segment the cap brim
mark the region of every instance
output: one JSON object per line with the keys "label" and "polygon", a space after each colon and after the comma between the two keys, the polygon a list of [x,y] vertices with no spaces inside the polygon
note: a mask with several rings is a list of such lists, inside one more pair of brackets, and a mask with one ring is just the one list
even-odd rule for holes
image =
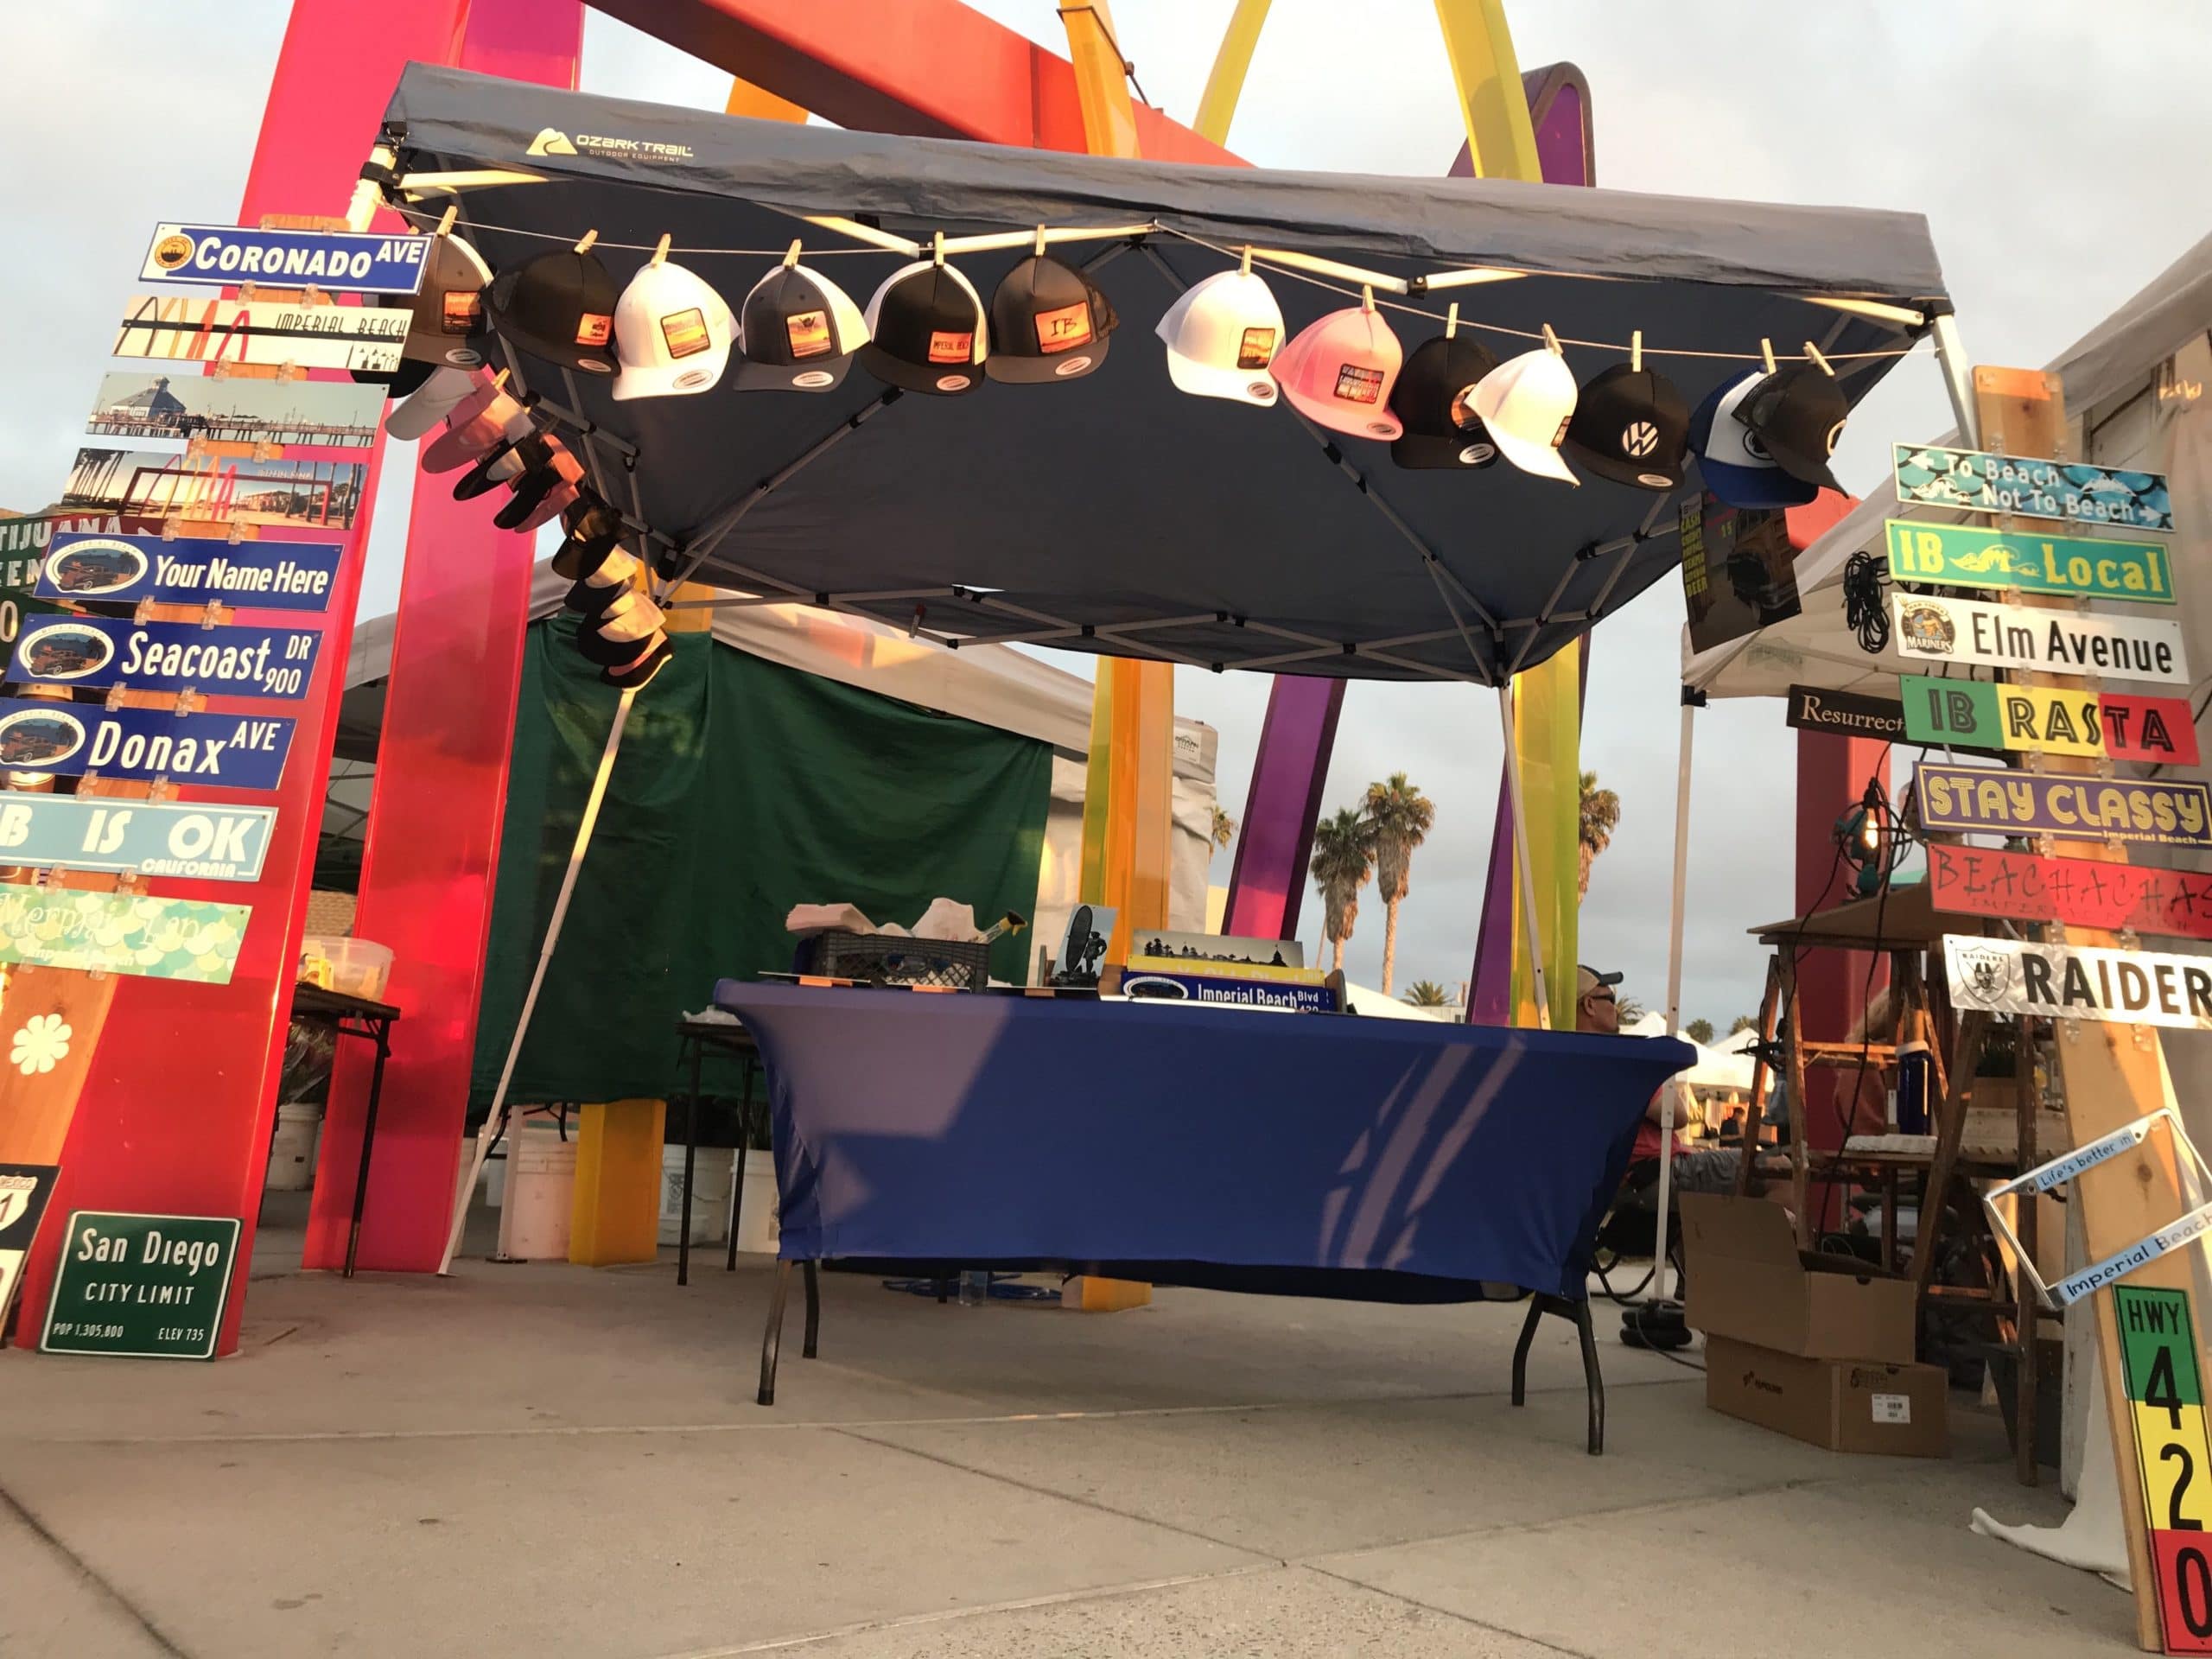
{"label": "cap brim", "polygon": [[1266,369],[1224,368],[1199,362],[1179,354],[1171,346],[1166,353],[1170,379],[1178,390],[1192,395],[1214,397],[1255,407],[1271,407],[1279,400],[1280,388]]}
{"label": "cap brim", "polygon": [[854,361],[854,353],[835,357],[820,357],[785,365],[741,358],[727,378],[738,390],[820,393],[833,391],[843,382]]}
{"label": "cap brim", "polygon": [[984,364],[987,378],[1005,384],[1042,385],[1082,378],[1096,370],[1106,359],[1110,338],[1103,334],[1081,346],[1051,356],[1014,355],[995,349]]}
{"label": "cap brim", "polygon": [[600,677],[606,684],[624,690],[640,689],[649,683],[673,657],[673,646],[670,640],[664,639],[649,652],[626,667],[603,669]]}
{"label": "cap brim", "polygon": [[1770,440],[1766,440],[1767,451],[1782,471],[1794,479],[1815,486],[1845,493],[1825,459],[1795,453],[1775,446]]}
{"label": "cap brim", "polygon": [[1496,466],[1499,452],[1484,433],[1469,433],[1449,437],[1407,434],[1391,443],[1391,454],[1394,463],[1402,468],[1479,471]]}
{"label": "cap brim", "polygon": [[710,346],[708,351],[672,364],[624,366],[617,374],[610,393],[614,401],[624,401],[661,397],[697,395],[712,391],[721,380],[732,353],[731,345],[723,343]]}
{"label": "cap brim", "polygon": [[1578,486],[1580,479],[1570,469],[1558,448],[1491,429],[1490,436],[1504,458],[1521,471]]}
{"label": "cap brim", "polygon": [[1783,508],[1807,505],[1817,497],[1819,486],[1794,478],[1779,467],[1750,468],[1705,459],[1699,465],[1703,485],[1723,504],[1743,509]]}
{"label": "cap brim", "polygon": [[385,421],[385,431],[391,439],[415,442],[426,435],[471,393],[476,384],[474,376],[464,369],[448,367],[435,370],[418,391],[393,410]]}
{"label": "cap brim", "polygon": [[[936,396],[965,396],[978,389],[986,378],[982,362],[917,365],[893,356],[873,341],[860,347],[856,354],[862,365],[875,378],[887,385]],[[946,384],[957,379],[963,384]]]}
{"label": "cap brim", "polygon": [[1560,447],[1579,465],[1595,475],[1624,486],[1655,492],[1665,492],[1681,486],[1685,467],[1679,461],[1670,468],[1654,462],[1637,466],[1592,450],[1570,439]]}
{"label": "cap brim", "polygon": [[1311,398],[1293,387],[1283,387],[1283,396],[1300,412],[1320,426],[1349,435],[1395,443],[1404,436],[1403,426],[1397,416],[1381,405],[1357,407],[1331,400]]}

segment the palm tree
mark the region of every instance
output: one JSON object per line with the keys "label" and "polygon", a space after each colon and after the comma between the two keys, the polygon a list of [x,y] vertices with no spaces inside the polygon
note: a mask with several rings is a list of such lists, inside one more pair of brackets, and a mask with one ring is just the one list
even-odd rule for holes
{"label": "palm tree", "polygon": [[1237,821],[1216,804],[1211,808],[1211,843],[1216,849],[1226,848],[1236,834]]}
{"label": "palm tree", "polygon": [[1434,807],[1400,771],[1382,783],[1370,783],[1363,803],[1373,843],[1378,892],[1386,905],[1386,926],[1381,986],[1385,995],[1391,992],[1400,905],[1409,891],[1410,859],[1434,823]]}
{"label": "palm tree", "polygon": [[1402,999],[1411,1006],[1433,1008],[1442,1008],[1449,1006],[1449,997],[1444,988],[1424,978],[1414,982]]}
{"label": "palm tree", "polygon": [[1682,1034],[1699,1045],[1711,1045],[1715,1034],[1713,1022],[1708,1019],[1698,1018],[1687,1022],[1682,1028]]}
{"label": "palm tree", "polygon": [[1617,1024],[1624,1029],[1645,1019],[1647,1010],[1639,1000],[1631,996],[1617,998]]}
{"label": "palm tree", "polygon": [[1730,1027],[1729,1034],[1732,1036],[1745,1031],[1756,1031],[1758,1027],[1758,1021],[1755,1016],[1749,1014],[1739,1014]]}
{"label": "palm tree", "polygon": [[1370,825],[1352,809],[1340,809],[1331,817],[1321,820],[1315,831],[1309,868],[1325,906],[1325,938],[1333,945],[1332,969],[1342,969],[1344,944],[1351,937],[1357,913],[1358,890],[1369,880],[1375,855]]}
{"label": "palm tree", "polygon": [[1580,772],[1580,798],[1578,904],[1586,897],[1594,858],[1606,849],[1620,817],[1620,804],[1615,791],[1597,788],[1597,774],[1591,770]]}

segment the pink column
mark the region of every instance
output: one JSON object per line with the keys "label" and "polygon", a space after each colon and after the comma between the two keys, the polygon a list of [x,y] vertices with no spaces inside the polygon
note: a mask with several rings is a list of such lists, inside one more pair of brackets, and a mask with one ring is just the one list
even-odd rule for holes
{"label": "pink column", "polygon": [[[534,538],[496,529],[486,501],[454,502],[448,480],[419,474],[416,482],[354,931],[392,948],[396,961],[386,999],[402,1008],[385,1078],[357,1265],[365,1268],[435,1272],[442,1256],[465,1118],[524,649]],[[461,68],[573,89],[583,30],[581,0],[472,0],[459,57]],[[304,1264],[310,1268],[342,1266],[362,1141],[371,1066],[366,1052],[346,1054],[331,1088],[308,1231]]]}

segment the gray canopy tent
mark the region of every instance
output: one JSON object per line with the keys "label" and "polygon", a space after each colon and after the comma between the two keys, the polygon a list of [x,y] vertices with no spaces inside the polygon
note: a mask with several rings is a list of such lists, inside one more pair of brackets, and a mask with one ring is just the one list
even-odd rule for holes
{"label": "gray canopy tent", "polygon": [[[426,229],[447,212],[496,270],[594,232],[594,250],[623,283],[660,243],[735,303],[792,241],[861,303],[888,273],[938,243],[985,296],[1040,236],[1090,274],[1119,314],[1118,337],[1096,372],[1043,389],[991,384],[964,397],[901,397],[856,368],[836,391],[811,397],[738,391],[614,403],[606,385],[512,350],[507,365],[590,462],[598,492],[624,513],[668,586],[690,576],[734,591],[720,604],[802,601],[893,624],[944,645],[1022,642],[1189,664],[1369,678],[1458,680],[1500,689],[1672,570],[1680,492],[1656,495],[1589,476],[1578,489],[1500,465],[1473,474],[1397,469],[1382,443],[1325,432],[1287,406],[1256,410],[1175,391],[1153,329],[1185,288],[1247,255],[1269,280],[1293,332],[1370,289],[1408,352],[1444,328],[1447,309],[1503,359],[1557,337],[1580,380],[1640,350],[1694,407],[1726,378],[1817,347],[1853,403],[1949,310],[1924,221],[1913,214],[1694,200],[1486,180],[1429,181],[1155,163],[749,121],[410,66],[373,157],[387,200]],[[1508,738],[1508,784],[1518,823],[1520,790]],[[630,703],[626,693],[608,741],[609,764]]]}

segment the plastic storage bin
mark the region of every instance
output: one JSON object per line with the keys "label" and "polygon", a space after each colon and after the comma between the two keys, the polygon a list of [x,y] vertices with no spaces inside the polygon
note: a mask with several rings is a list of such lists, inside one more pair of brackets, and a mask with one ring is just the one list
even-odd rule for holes
{"label": "plastic storage bin", "polygon": [[383,999],[393,958],[391,949],[370,940],[342,937],[310,935],[303,937],[297,977],[300,982],[315,984],[324,988],[373,1000]]}

